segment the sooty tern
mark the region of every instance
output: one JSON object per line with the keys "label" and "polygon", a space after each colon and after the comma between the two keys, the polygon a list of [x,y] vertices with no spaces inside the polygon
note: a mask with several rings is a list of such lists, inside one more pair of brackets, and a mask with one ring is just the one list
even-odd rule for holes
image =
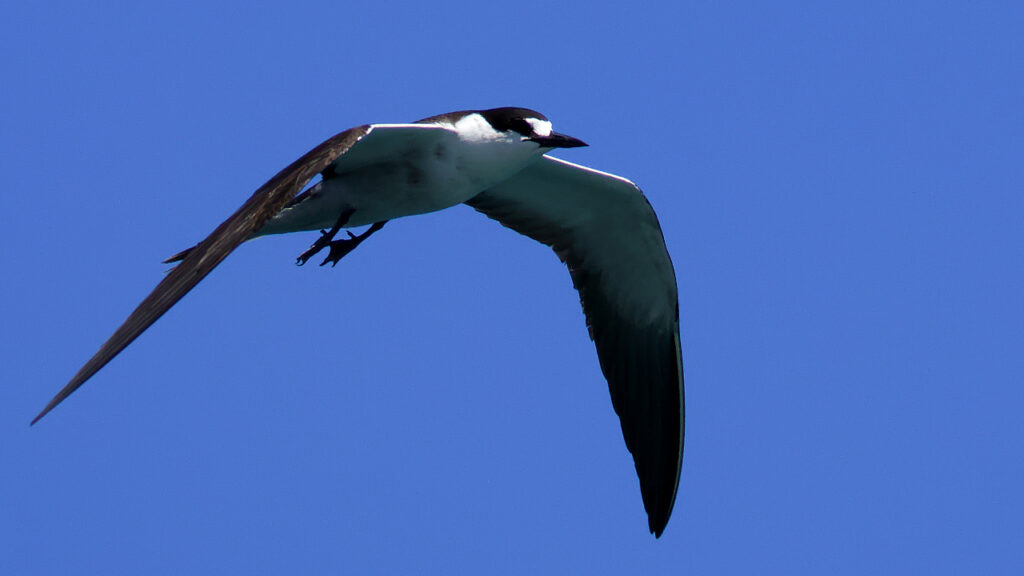
{"label": "sooty tern", "polygon": [[[33,425],[102,368],[215,268],[233,250],[248,239],[264,235],[320,229],[321,237],[297,259],[300,265],[325,248],[330,251],[321,265],[336,262],[391,219],[439,210],[464,202],[501,224],[549,246],[568,267],[583,308],[627,446],[633,456],[651,532],[660,537],[671,514],[678,485],[683,446],[684,404],[676,279],[656,215],[637,186],[623,178],[546,156],[551,149],[586,146],[582,141],[552,131],[552,125],[544,115],[521,107],[447,113],[408,124],[369,124],[346,130],[320,144],[270,179],[202,242],[166,260],[178,263],[33,421]],[[364,233],[334,240],[341,228],[370,225]],[[304,192],[302,188],[319,173],[323,178]]]}

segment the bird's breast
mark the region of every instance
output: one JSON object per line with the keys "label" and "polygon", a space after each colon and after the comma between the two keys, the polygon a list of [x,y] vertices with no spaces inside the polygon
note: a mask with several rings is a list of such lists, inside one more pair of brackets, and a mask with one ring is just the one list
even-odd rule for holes
{"label": "bird's breast", "polygon": [[507,179],[541,156],[536,145],[515,142],[469,143],[455,139],[437,142],[405,153],[401,156],[348,171],[334,174],[315,186],[304,200],[285,209],[271,220],[259,234],[271,234],[331,227],[343,211],[354,210],[346,226],[355,227],[397,218],[440,210],[462,203],[488,188]]}

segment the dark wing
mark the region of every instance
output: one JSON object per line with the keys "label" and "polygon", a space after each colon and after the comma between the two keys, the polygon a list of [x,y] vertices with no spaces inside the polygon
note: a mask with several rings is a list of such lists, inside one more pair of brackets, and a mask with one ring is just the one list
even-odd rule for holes
{"label": "dark wing", "polygon": [[679,335],[677,287],[674,272],[655,213],[639,189],[627,180],[546,156],[512,178],[484,192],[466,203],[510,228],[552,247],[561,260],[566,263],[580,297],[592,340],[596,346],[601,368],[608,382],[615,411],[619,416],[626,444],[633,456],[651,532],[660,537],[671,514],[677,489],[682,456],[684,419],[683,377]]}
{"label": "dark wing", "polygon": [[221,224],[204,240],[186,254],[179,265],[173,268],[94,355],[32,421],[32,425],[71,394],[117,355],[206,276],[231,252],[285,206],[314,177],[368,133],[370,126],[365,125],[344,131],[325,141],[281,171],[262,186],[229,218]]}

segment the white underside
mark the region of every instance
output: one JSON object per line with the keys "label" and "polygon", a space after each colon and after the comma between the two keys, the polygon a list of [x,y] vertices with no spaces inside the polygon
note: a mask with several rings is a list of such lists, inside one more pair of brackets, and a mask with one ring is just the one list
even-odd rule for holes
{"label": "white underside", "polygon": [[301,202],[282,211],[257,232],[256,236],[332,228],[343,212],[354,211],[344,227],[354,227],[444,209],[461,203],[518,172],[541,156],[544,150],[534,143],[497,133],[485,126],[478,127],[468,118],[457,127],[451,125],[395,124],[373,125],[367,135],[333,163],[334,175],[310,189],[310,196]]}

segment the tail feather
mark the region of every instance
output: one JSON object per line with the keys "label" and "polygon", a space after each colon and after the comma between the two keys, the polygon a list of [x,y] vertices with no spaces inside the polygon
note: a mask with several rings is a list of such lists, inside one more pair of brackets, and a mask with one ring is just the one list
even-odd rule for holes
{"label": "tail feather", "polygon": [[167,264],[176,263],[181,261],[199,245],[197,245],[186,249],[174,255],[163,261],[163,263]]}

